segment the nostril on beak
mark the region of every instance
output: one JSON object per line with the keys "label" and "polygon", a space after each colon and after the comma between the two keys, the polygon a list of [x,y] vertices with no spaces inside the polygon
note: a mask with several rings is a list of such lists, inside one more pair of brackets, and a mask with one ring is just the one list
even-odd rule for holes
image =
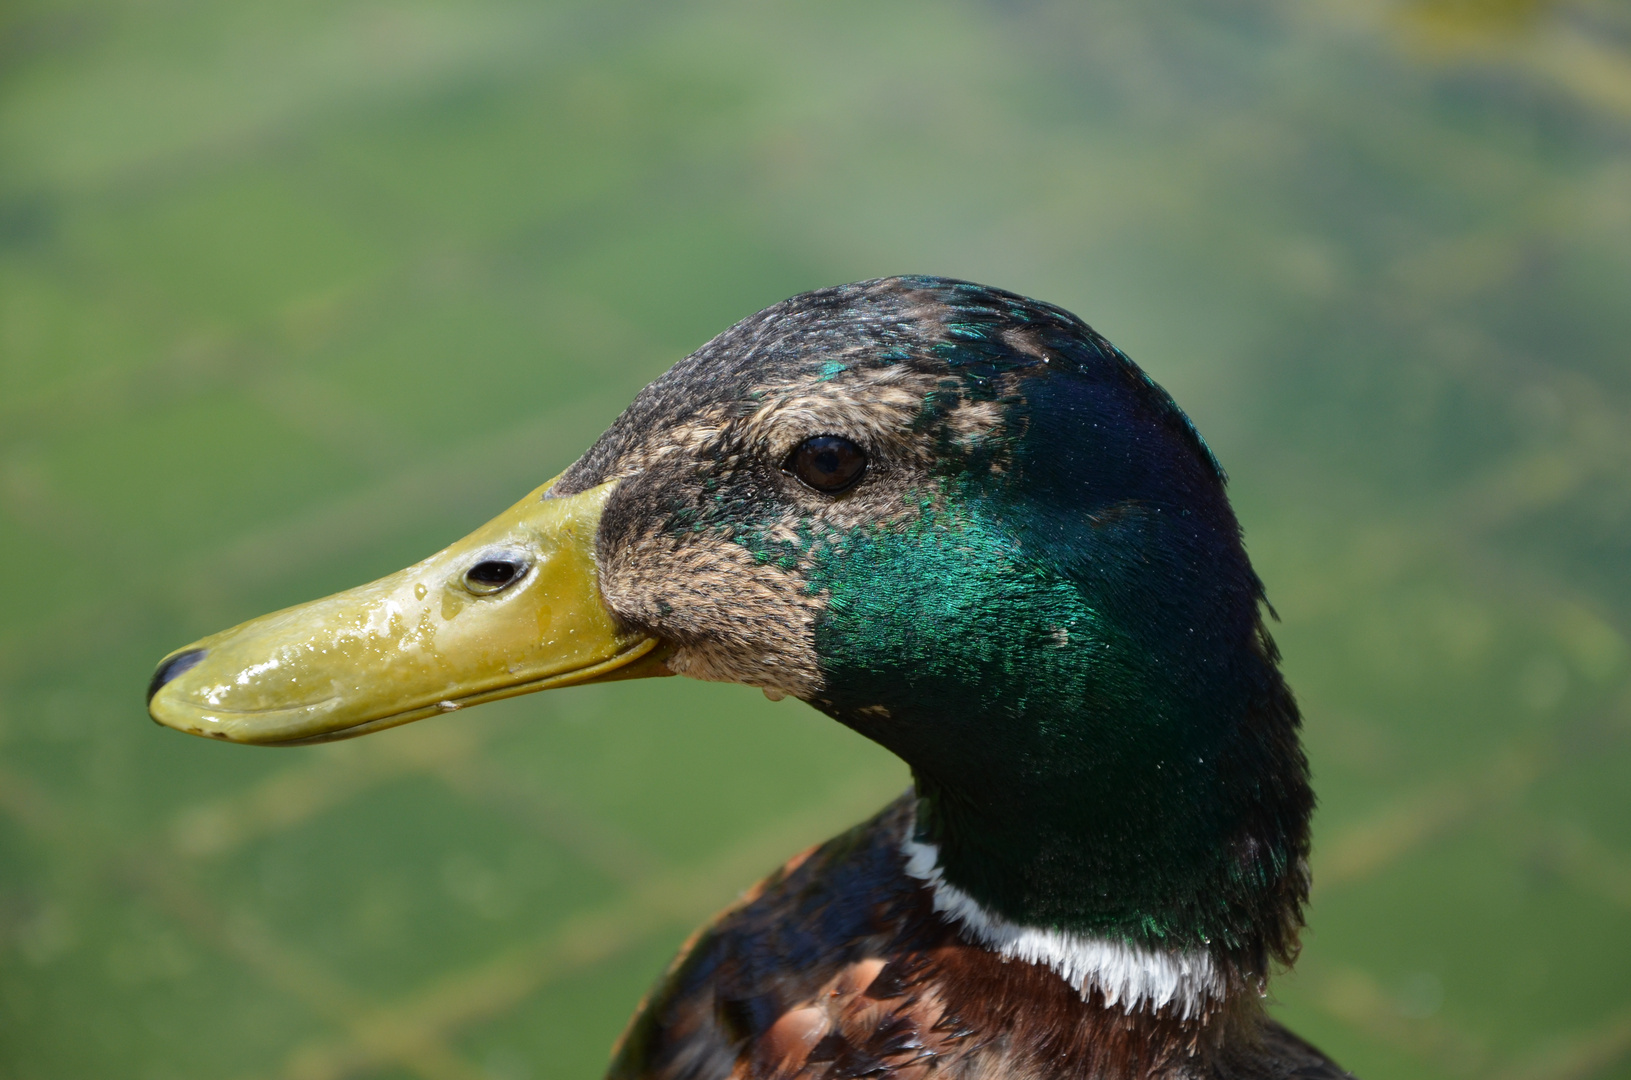
{"label": "nostril on beak", "polygon": [[193,667],[205,657],[207,649],[194,649],[179,653],[163,661],[156,670],[148,687],[147,698],[149,704],[160,689],[169,682]]}

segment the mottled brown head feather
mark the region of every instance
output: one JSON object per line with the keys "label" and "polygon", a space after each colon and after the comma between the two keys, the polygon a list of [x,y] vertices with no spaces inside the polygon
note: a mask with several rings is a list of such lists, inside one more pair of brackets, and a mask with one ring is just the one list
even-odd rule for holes
{"label": "mottled brown head feather", "polygon": [[[1018,379],[973,398],[932,351],[951,309],[905,279],[887,279],[806,294],[760,312],[715,338],[646,388],[592,448],[558,480],[551,494],[572,494],[614,479],[622,482],[605,510],[599,547],[604,595],[610,609],[628,625],[660,637],[671,647],[669,668],[700,679],[738,682],[811,700],[823,684],[811,629],[825,599],[807,590],[801,560],[756,561],[734,532],[743,517],[773,515],[768,535],[782,545],[800,545],[868,523],[905,522],[937,504],[944,477],[1000,430]],[[815,492],[782,471],[782,464],[801,441],[818,434],[842,435],[867,448],[870,466],[862,483],[838,499]],[[1000,452],[986,466],[1002,468]]]}

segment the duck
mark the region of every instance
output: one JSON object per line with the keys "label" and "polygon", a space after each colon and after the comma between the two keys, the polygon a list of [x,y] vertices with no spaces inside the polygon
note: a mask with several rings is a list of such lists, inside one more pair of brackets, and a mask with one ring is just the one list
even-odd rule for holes
{"label": "duck", "polygon": [[1294,962],[1308,898],[1312,795],[1297,706],[1266,623],[1275,616],[1248,556],[1217,457],[1171,396],[1107,340],[1066,309],[989,286],[943,277],[901,275],[804,292],[738,322],[650,383],[577,462],[463,540],[392,576],[211,635],[163,658],[147,691],[151,718],[183,732],[248,744],[300,745],[352,737],[512,695],[595,682],[667,675],[739,683],[800,700],[899,756],[911,769],[912,788],[870,820],[788,861],[692,936],[638,1008],[611,1056],[611,1080],[1246,1078],[1322,1080],[1350,1075],[1266,1012],[1268,979]]}

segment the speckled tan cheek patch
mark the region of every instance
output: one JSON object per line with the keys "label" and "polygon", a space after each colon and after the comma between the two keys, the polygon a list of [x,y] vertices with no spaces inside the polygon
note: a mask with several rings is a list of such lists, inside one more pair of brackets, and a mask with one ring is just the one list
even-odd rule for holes
{"label": "speckled tan cheek patch", "polygon": [[611,555],[601,571],[603,593],[611,609],[635,624],[655,628],[674,649],[667,664],[675,672],[704,680],[742,683],[802,698],[810,698],[820,689],[821,679],[814,641],[814,624],[826,601],[805,591],[802,576],[756,560],[747,548],[716,532],[673,534],[656,526]]}

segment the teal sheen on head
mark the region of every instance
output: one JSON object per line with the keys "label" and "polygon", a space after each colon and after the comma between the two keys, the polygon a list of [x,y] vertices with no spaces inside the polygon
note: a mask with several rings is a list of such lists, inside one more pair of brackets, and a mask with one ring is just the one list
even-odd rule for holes
{"label": "teal sheen on head", "polygon": [[[1213,948],[1249,975],[1293,951],[1306,887],[1307,821],[1313,805],[1297,735],[1298,716],[1262,622],[1263,587],[1249,565],[1216,460],[1176,405],[1126,357],[1068,312],[1005,292],[942,278],[893,278],[815,292],[779,304],[727,331],[648,388],[554,490],[565,495],[617,478],[597,544],[606,603],[628,627],[666,642],[674,670],[796,694],[895,752],[911,765],[918,785],[920,838],[938,845],[945,879],[996,914],[1027,925],[1103,934],[1145,944]],[[800,480],[791,456],[814,437],[838,437],[867,455],[859,481],[834,494]]]}

